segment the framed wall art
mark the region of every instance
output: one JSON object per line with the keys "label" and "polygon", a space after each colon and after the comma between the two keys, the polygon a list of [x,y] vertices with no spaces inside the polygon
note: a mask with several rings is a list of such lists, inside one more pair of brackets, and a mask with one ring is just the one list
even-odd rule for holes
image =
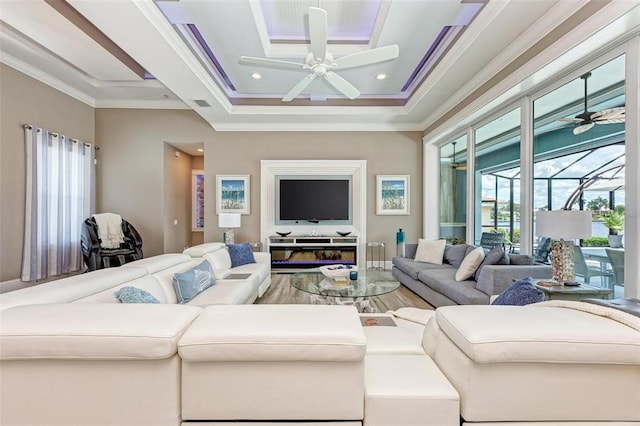
{"label": "framed wall art", "polygon": [[204,231],[204,170],[192,170],[192,231]]}
{"label": "framed wall art", "polygon": [[377,175],[376,195],[376,215],[410,215],[409,185],[410,175]]}
{"label": "framed wall art", "polygon": [[239,175],[216,175],[216,213],[231,213],[250,214],[250,175]]}

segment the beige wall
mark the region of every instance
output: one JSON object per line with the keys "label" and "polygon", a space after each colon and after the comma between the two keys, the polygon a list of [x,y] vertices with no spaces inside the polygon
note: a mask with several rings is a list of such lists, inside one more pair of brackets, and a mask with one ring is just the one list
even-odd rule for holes
{"label": "beige wall", "polygon": [[[118,212],[133,224],[143,237],[143,249],[145,257],[164,253],[167,246],[180,252],[187,243],[186,239],[191,227],[189,210],[187,219],[181,219],[185,215],[183,205],[184,199],[177,200],[179,183],[174,189],[174,179],[183,180],[183,173],[188,173],[190,183],[191,163],[186,164],[187,158],[180,157],[179,162],[184,164],[176,168],[170,167],[165,172],[165,166],[169,163],[165,143],[193,143],[213,139],[214,131],[202,118],[192,111],[184,110],[96,109],[96,142],[100,146],[97,176],[98,195],[97,204],[98,211]],[[167,207],[167,203],[181,205],[178,213]],[[174,215],[178,215],[179,226],[173,226]],[[190,184],[182,196],[190,197]],[[171,183],[167,194],[164,186]]]}
{"label": "beige wall", "polygon": [[[170,158],[165,149],[165,143],[193,143],[205,141],[204,165],[206,194],[204,242],[221,241],[223,231],[217,227],[217,216],[215,212],[215,174],[251,174],[251,214],[242,218],[242,228],[236,231],[237,241],[258,241],[260,237],[260,159],[367,159],[367,178],[368,241],[383,241],[387,246],[387,260],[395,253],[395,233],[400,226],[407,232],[407,241],[415,241],[422,236],[422,145],[420,132],[216,132],[196,114],[190,111],[98,109],[96,113],[96,140],[101,148],[98,177],[98,207],[103,211],[119,211],[137,227],[143,236],[145,256],[163,253],[166,246],[179,251],[185,244],[181,233],[190,228],[190,220],[180,222],[178,227],[173,226],[173,218],[168,209],[169,197],[176,197],[176,190],[166,190],[177,178],[167,165]],[[375,216],[375,182],[377,174],[411,174],[411,216]],[[194,156],[190,167],[197,163]],[[190,186],[187,192],[190,198]]]}
{"label": "beige wall", "polygon": [[[217,132],[214,139],[205,139],[205,184],[208,189],[205,204],[205,223],[214,225],[205,227],[204,241],[221,241],[223,231],[217,227],[217,217],[215,213],[215,174],[251,174],[251,215],[242,215],[242,227],[235,232],[237,241],[260,241],[260,160],[331,159],[367,160],[367,240],[384,242],[387,247],[386,256],[388,260],[395,254],[395,234],[399,227],[405,229],[407,241],[415,241],[422,236],[422,136],[420,132]],[[375,211],[375,196],[376,178],[377,174],[407,174],[411,176],[410,187],[411,205],[410,216],[376,216]]]}
{"label": "beige wall", "polygon": [[192,163],[191,156],[177,149],[168,143],[164,143],[164,150],[164,249],[164,253],[180,252],[190,245],[191,223],[191,195]]}
{"label": "beige wall", "polygon": [[[205,228],[203,241],[220,241],[222,236],[215,213],[215,174],[239,173],[251,175],[251,215],[243,216],[242,227],[236,234],[239,241],[258,241],[260,234],[260,159],[367,159],[367,177],[368,241],[385,241],[388,260],[395,251],[395,233],[400,226],[406,230],[408,242],[422,236],[422,207],[420,194],[422,190],[422,152],[421,133],[414,132],[216,132],[196,112],[185,110],[94,109],[4,65],[0,65],[0,166],[0,282],[19,278],[24,221],[24,157],[22,124],[29,123],[98,145],[96,175],[96,212],[117,212],[133,224],[142,235],[144,255],[148,257],[170,251],[181,251],[183,247],[193,243],[191,229],[191,168],[204,168],[206,177]],[[411,216],[375,216],[375,178],[377,174],[411,174]],[[205,141],[205,157],[175,156],[172,143],[196,143]],[[178,226],[173,225],[173,219],[178,219]]]}
{"label": "beige wall", "polygon": [[23,124],[30,124],[40,127],[91,143],[94,142],[95,121],[93,108],[29,77],[7,66],[0,64],[0,282],[18,278],[20,274],[23,244],[25,205],[25,166]]}

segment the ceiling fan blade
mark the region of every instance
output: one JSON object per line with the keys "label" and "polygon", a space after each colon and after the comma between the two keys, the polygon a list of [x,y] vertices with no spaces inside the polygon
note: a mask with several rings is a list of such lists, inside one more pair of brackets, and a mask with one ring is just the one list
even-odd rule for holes
{"label": "ceiling fan blade", "polygon": [[316,77],[316,73],[309,74],[297,83],[285,96],[282,100],[284,102],[288,102],[292,100],[302,92]]}
{"label": "ceiling fan blade", "polygon": [[311,52],[313,53],[313,57],[320,63],[324,62],[326,54],[328,34],[327,25],[327,14],[325,10],[319,8],[311,7],[309,9],[309,27],[311,46]]}
{"label": "ceiling fan blade", "polygon": [[299,63],[263,58],[242,56],[241,55],[240,62],[244,63],[248,63],[260,65],[265,66],[271,66],[281,68],[303,69],[303,64]]}
{"label": "ceiling fan blade", "polygon": [[593,121],[597,124],[608,124],[625,123],[625,118],[604,118],[606,119],[601,119],[595,120]]}
{"label": "ceiling fan blade", "polygon": [[554,121],[562,122],[575,123],[577,123],[583,121],[582,119],[576,118],[559,118]]}
{"label": "ceiling fan blade", "polygon": [[392,45],[359,52],[336,59],[337,69],[342,69],[362,66],[385,61],[397,58],[399,55],[399,47],[396,45]]}
{"label": "ceiling fan blade", "polygon": [[613,119],[622,119],[624,122],[625,116],[625,107],[619,107],[615,108],[606,109],[596,112],[591,115],[591,119],[599,121]]}
{"label": "ceiling fan blade", "polygon": [[578,135],[587,131],[592,128],[595,124],[594,122],[590,122],[581,125],[575,128],[574,127],[573,133],[574,135]]}
{"label": "ceiling fan blade", "polygon": [[347,81],[334,72],[328,71],[324,76],[327,82],[343,94],[350,99],[354,99],[360,95],[360,91]]}

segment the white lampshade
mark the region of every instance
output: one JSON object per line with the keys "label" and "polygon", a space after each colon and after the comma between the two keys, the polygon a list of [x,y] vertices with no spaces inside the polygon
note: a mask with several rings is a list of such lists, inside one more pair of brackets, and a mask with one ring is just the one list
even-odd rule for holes
{"label": "white lampshade", "polygon": [[218,226],[221,228],[239,228],[241,225],[241,213],[220,213],[218,220]]}
{"label": "white lampshade", "polygon": [[555,210],[551,211],[540,211],[536,212],[536,236],[547,237],[554,239],[566,239],[571,240],[591,237],[592,231],[592,216],[590,211],[576,210]]}

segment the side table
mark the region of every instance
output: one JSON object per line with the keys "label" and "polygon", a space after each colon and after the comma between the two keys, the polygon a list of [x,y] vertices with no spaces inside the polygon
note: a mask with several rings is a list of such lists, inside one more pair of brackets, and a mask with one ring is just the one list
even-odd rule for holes
{"label": "side table", "polygon": [[613,291],[612,289],[598,287],[583,283],[578,286],[567,286],[561,285],[548,287],[539,285],[536,283],[539,281],[548,281],[546,280],[533,280],[536,287],[544,292],[545,296],[545,300],[573,300],[575,301],[587,298],[604,299],[609,299],[609,298]]}

